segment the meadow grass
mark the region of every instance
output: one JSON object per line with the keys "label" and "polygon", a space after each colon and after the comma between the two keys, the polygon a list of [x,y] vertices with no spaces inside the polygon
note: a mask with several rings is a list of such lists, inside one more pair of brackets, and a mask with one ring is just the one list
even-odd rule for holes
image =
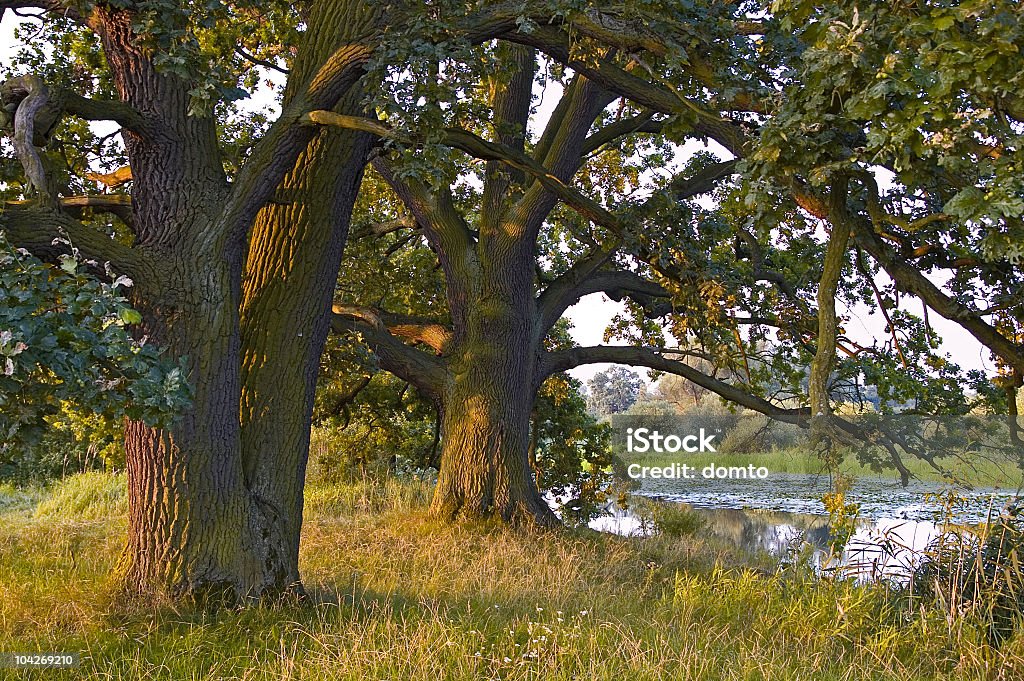
{"label": "meadow grass", "polygon": [[438,524],[425,513],[430,486],[421,482],[314,484],[309,488],[301,562],[310,602],[298,605],[218,610],[127,605],[119,600],[110,579],[125,533],[123,482],[117,478],[70,479],[36,495],[35,503],[2,501],[18,491],[0,487],[0,562],[0,652],[68,651],[82,653],[80,669],[6,673],[12,678],[183,679],[675,679],[1024,679],[1024,635],[994,651],[971,623],[906,606],[901,593],[884,587],[818,580],[805,570],[779,571],[764,557],[751,557],[702,535],[625,538],[585,531],[514,531],[489,523]]}

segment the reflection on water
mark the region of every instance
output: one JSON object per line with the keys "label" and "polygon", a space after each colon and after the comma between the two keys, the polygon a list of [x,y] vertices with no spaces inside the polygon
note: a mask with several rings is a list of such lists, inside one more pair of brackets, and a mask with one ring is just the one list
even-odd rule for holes
{"label": "reflection on water", "polygon": [[[690,480],[644,479],[639,494],[664,500],[687,503],[696,508],[721,509],[747,509],[817,515],[826,514],[821,498],[829,489],[829,478],[824,475],[772,473],[767,479],[744,479],[728,480],[699,478]],[[896,481],[880,478],[861,477],[854,480],[853,487],[848,494],[849,500],[859,504],[861,517],[869,519],[892,519],[934,521],[941,509],[926,497],[944,491],[940,484],[913,480],[905,489]],[[956,490],[965,501],[952,510],[951,520],[961,523],[981,523],[991,514],[998,514],[999,510],[1018,493],[1016,489],[977,488],[973,490]]]}
{"label": "reflection on water", "polygon": [[[836,570],[859,579],[874,580],[884,577],[898,580],[906,577],[918,559],[921,552],[938,533],[940,526],[933,522],[896,519],[860,520],[858,528],[840,556],[830,556],[830,533],[827,516],[751,509],[719,509],[697,508],[682,503],[704,518],[706,532],[752,553],[768,553],[782,560],[805,551],[812,565],[819,570]],[[653,530],[630,510],[614,508],[610,515],[591,521],[590,528],[627,536],[640,536]]]}
{"label": "reflection on water", "polygon": [[[941,531],[940,517],[946,522],[976,524],[996,515],[1015,494],[1004,490],[982,489],[962,493],[964,501],[946,510],[926,496],[941,491],[937,485],[917,482],[906,489],[883,479],[858,479],[847,500],[861,504],[861,521],[841,556],[830,558],[828,521],[820,498],[828,489],[828,479],[817,475],[777,474],[766,480],[645,480],[640,494],[668,503],[681,503],[703,516],[707,532],[754,553],[766,552],[784,560],[796,553],[806,550],[813,565],[821,570],[836,570],[859,579],[905,579],[928,544]],[[635,537],[650,530],[632,511],[615,508],[610,515],[591,522],[591,528]]]}
{"label": "reflection on water", "polygon": [[837,566],[861,579],[874,580],[886,577],[902,581],[908,578],[921,559],[922,552],[940,532],[943,526],[927,521],[913,521],[882,519],[864,523],[856,532],[847,545]]}

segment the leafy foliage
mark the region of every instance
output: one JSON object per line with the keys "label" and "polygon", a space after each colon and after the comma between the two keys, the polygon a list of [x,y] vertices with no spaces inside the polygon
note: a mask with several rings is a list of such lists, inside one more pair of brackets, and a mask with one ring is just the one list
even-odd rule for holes
{"label": "leafy foliage", "polygon": [[616,482],[614,472],[615,461],[611,449],[611,429],[608,424],[597,421],[588,413],[580,381],[565,375],[555,375],[545,381],[538,393],[534,411],[532,440],[533,444],[532,461],[539,488],[551,492],[560,509],[563,521],[572,524],[584,524],[604,511]]}
{"label": "leafy foliage", "polygon": [[60,405],[60,411],[46,419],[46,430],[40,438],[31,442],[21,441],[18,447],[12,447],[0,460],[0,480],[9,480],[19,484],[50,481],[80,472],[99,470],[116,470],[122,468],[125,463],[123,421],[113,414],[97,412],[65,402]]}
{"label": "leafy foliage", "polygon": [[38,440],[47,427],[47,418],[59,417],[66,404],[78,409],[107,414],[107,418],[129,417],[155,424],[166,422],[190,400],[190,390],[181,364],[162,355],[160,349],[131,334],[130,326],[141,321],[141,315],[130,305],[123,292],[132,284],[126,277],[111,276],[112,284],[85,273],[98,264],[82,262],[71,244],[59,268],[48,265],[0,240],[0,431],[3,437],[0,454],[6,456],[15,448]]}
{"label": "leafy foliage", "polygon": [[413,389],[387,373],[374,371],[356,360],[346,339],[345,344],[333,342],[325,358],[325,367],[317,393],[316,424],[312,457],[319,479],[333,481],[344,481],[368,477],[382,477],[401,468],[437,469],[437,444],[435,440],[436,414],[433,406]]}
{"label": "leafy foliage", "polygon": [[[1022,79],[1022,7],[1015,1],[966,0],[962,2],[860,3],[843,2],[820,5],[799,0],[773,3],[784,27],[796,30],[807,47],[799,64],[799,88],[787,91],[784,105],[763,132],[759,158],[775,157],[786,167],[818,183],[839,169],[880,165],[893,171],[896,181],[888,200],[920,216],[939,209],[952,218],[962,236],[970,235],[989,255],[1022,258],[1020,217],[1024,212],[1024,191],[1017,154],[1022,141],[1024,117],[1019,94],[1024,86]],[[931,233],[950,229],[949,223]]]}

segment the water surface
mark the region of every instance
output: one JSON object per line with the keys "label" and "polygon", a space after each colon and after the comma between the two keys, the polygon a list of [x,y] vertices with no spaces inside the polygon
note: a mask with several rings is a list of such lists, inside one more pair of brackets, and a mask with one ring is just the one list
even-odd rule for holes
{"label": "water surface", "polygon": [[[665,503],[685,504],[704,518],[707,531],[751,552],[766,552],[784,560],[804,550],[819,569],[839,569],[859,579],[904,578],[920,558],[920,554],[948,523],[975,525],[997,516],[1002,508],[1017,495],[1017,490],[986,488],[952,490],[938,483],[915,481],[905,488],[893,480],[870,477],[857,478],[847,496],[847,502],[860,504],[857,528],[841,556],[831,556],[828,518],[821,498],[829,489],[830,480],[824,475],[779,473],[764,479],[644,479],[636,493]],[[592,528],[624,535],[639,535],[650,529],[630,510],[612,509],[610,515],[591,522]],[[955,504],[943,503],[951,490],[960,498]]]}

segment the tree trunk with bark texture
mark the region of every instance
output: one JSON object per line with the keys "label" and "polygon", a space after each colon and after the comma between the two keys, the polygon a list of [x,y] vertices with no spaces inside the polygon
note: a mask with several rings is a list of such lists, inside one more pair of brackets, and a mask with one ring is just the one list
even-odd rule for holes
{"label": "tree trunk with bark texture", "polygon": [[584,142],[594,121],[614,97],[582,78],[573,78],[534,151],[535,160],[524,160],[536,56],[531,49],[517,46],[508,49],[509,72],[485,83],[494,115],[491,145],[470,144],[487,162],[479,212],[471,216],[462,214],[449,187],[431,188],[421,181],[398,179],[386,159],[378,158],[374,165],[413,215],[436,253],[444,275],[452,330],[449,340],[434,347],[439,358],[402,345],[379,317],[340,312],[361,319],[362,326],[355,325],[370,341],[382,366],[431,395],[439,408],[442,440],[440,474],[432,505],[432,513],[448,520],[458,516],[502,518],[505,522],[554,525],[560,522],[541,497],[530,463],[531,416],[535,399],[544,338],[553,321],[537,309],[535,273],[537,240],[541,227],[558,201],[559,188],[569,182],[582,163]]}
{"label": "tree trunk with bark texture", "polygon": [[[237,409],[239,389],[238,356],[239,336],[228,268],[198,257],[177,269],[182,283],[173,309],[154,310],[140,303],[148,318],[161,320],[148,326],[154,337],[176,354],[188,356],[194,391],[193,405],[171,426],[160,430],[135,421],[126,424],[126,454],[129,500],[128,540],[118,573],[128,591],[139,596],[162,592],[170,596],[225,597],[262,593],[272,585],[273,576],[266,574],[264,557],[269,549],[259,531],[259,516],[246,487],[241,464]],[[206,286],[196,286],[200,273]]]}
{"label": "tree trunk with bark texture", "polygon": [[555,524],[557,520],[539,493],[529,462],[530,420],[533,403],[532,376],[528,375],[526,367],[530,362],[507,346],[482,342],[468,348],[443,395],[441,430],[442,445],[440,474],[431,509],[442,518],[495,516],[513,524],[535,522],[545,525]]}
{"label": "tree trunk with bark texture", "polygon": [[138,251],[161,263],[148,278],[136,281],[135,303],[145,317],[144,332],[175,356],[185,357],[195,397],[190,407],[165,429],[134,422],[126,425],[126,457],[129,498],[128,542],[118,572],[127,590],[133,594],[203,597],[221,593],[232,598],[261,593],[269,586],[263,558],[267,549],[258,532],[257,512],[245,484],[241,462],[238,402],[240,393],[238,304],[240,296],[241,249],[221,237],[220,210],[228,193],[212,117],[189,116],[189,83],[158,70],[134,33],[132,12],[97,6],[89,20],[102,41],[121,99],[136,109],[145,121],[146,132],[122,132],[133,173],[132,218]]}
{"label": "tree trunk with bark texture", "polygon": [[[89,21],[100,36],[122,99],[141,113],[146,123],[146,133],[123,132],[133,175],[132,217],[138,249],[166,264],[156,276],[136,283],[136,304],[145,317],[145,332],[176,356],[186,356],[195,394],[192,406],[165,430],[128,423],[126,441],[129,496],[129,542],[119,569],[126,588],[133,593],[196,597],[223,596],[230,600],[275,597],[295,588],[304,473],[315,373],[326,330],[331,293],[367,148],[355,134],[337,133],[316,136],[312,130],[285,127],[268,132],[264,157],[255,152],[232,186],[225,181],[213,117],[189,115],[190,85],[177,76],[159,71],[132,31],[132,12],[97,7]],[[344,66],[365,59],[368,26],[354,19],[361,2],[321,2],[313,3],[294,87],[304,106],[336,105],[362,71]],[[290,202],[263,211],[243,275],[244,232],[284,175],[283,189],[295,192]],[[252,382],[243,400],[243,380]],[[347,107],[359,99],[351,92]]]}
{"label": "tree trunk with bark texture", "polygon": [[[241,314],[242,359],[241,440],[246,477],[250,490],[266,521],[265,529],[272,552],[267,558],[279,580],[287,589],[302,592],[297,560],[303,513],[303,494],[316,382],[331,317],[331,305],[351,216],[370,145],[370,136],[352,131],[325,128],[309,144],[276,192],[284,201],[266,206],[256,219],[249,241]],[[316,4],[309,23],[323,27],[318,40],[297,58],[285,97],[286,103],[336,49],[371,33],[380,17],[379,7],[352,1]],[[363,88],[352,87],[334,110],[347,114],[361,113]]]}
{"label": "tree trunk with bark texture", "polygon": [[532,276],[532,244],[496,238],[481,245],[478,266],[467,278],[476,282],[466,318],[449,363],[449,378],[440,393],[442,450],[440,474],[431,509],[439,517],[497,517],[514,524],[556,525],[559,521],[540,495],[529,461],[532,411],[535,397],[535,376],[540,342]]}

